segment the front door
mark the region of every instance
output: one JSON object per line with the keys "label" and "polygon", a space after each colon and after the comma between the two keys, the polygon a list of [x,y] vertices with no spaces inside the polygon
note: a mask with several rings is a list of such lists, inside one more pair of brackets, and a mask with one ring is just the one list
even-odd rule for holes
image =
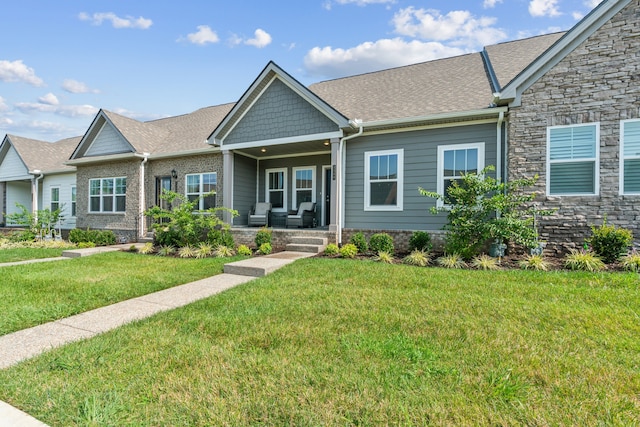
{"label": "front door", "polygon": [[169,176],[164,176],[156,178],[156,205],[164,209],[170,210],[169,203],[161,198],[163,191],[172,191],[172,178]]}
{"label": "front door", "polygon": [[330,166],[325,166],[323,169],[323,225],[326,226],[330,225],[331,217],[331,197],[332,175],[332,170]]}

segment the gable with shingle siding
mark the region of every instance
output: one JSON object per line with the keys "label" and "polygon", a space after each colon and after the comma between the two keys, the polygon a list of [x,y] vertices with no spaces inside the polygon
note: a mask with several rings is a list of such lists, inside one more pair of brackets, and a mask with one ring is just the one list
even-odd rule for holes
{"label": "gable with shingle siding", "polygon": [[13,146],[9,146],[6,154],[0,166],[0,180],[5,181],[15,179],[24,179],[25,176],[29,177],[27,168]]}
{"label": "gable with shingle siding", "polygon": [[85,153],[86,156],[94,156],[125,153],[131,151],[131,146],[110,124],[105,123],[99,133]]}

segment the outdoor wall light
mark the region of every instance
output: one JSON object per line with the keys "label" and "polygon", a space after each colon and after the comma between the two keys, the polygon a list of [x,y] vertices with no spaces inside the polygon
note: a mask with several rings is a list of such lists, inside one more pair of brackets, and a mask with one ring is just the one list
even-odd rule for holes
{"label": "outdoor wall light", "polygon": [[171,176],[173,179],[177,179],[177,175],[178,176],[176,171],[174,168],[171,172]]}
{"label": "outdoor wall light", "polygon": [[268,150],[267,149],[263,147],[262,149],[261,147],[261,152],[264,153]]}

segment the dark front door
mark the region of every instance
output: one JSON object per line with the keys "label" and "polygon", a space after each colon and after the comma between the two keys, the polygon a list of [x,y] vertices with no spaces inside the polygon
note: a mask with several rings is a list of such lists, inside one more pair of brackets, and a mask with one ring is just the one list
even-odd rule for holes
{"label": "dark front door", "polygon": [[168,191],[172,191],[172,178],[169,176],[164,176],[156,178],[156,205],[164,209],[169,209],[170,207],[167,201],[162,199],[161,196],[164,190]]}
{"label": "dark front door", "polygon": [[332,172],[331,168],[325,168],[324,171],[324,216],[325,220],[323,225],[328,226],[331,220],[331,196]]}

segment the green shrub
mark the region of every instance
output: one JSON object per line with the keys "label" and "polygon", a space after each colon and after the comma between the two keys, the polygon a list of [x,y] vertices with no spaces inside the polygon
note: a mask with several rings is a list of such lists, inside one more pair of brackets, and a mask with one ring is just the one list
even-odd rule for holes
{"label": "green shrub", "polygon": [[224,245],[220,245],[216,248],[215,252],[215,256],[219,258],[230,257],[234,256],[235,255],[235,251],[230,247]]}
{"label": "green shrub", "polygon": [[238,254],[244,256],[249,256],[253,255],[253,251],[247,246],[242,244],[238,246],[237,251]]}
{"label": "green shrub", "polygon": [[206,242],[200,242],[197,247],[196,250],[196,258],[200,259],[209,257],[209,256],[213,255],[214,250],[212,245]]}
{"label": "green shrub", "polygon": [[327,245],[324,251],[324,254],[330,256],[337,255],[339,252],[339,248],[335,243],[331,243]]}
{"label": "green shrub", "polygon": [[157,254],[159,256],[170,256],[174,254],[176,250],[175,247],[169,245],[166,245],[162,246],[158,249]]}
{"label": "green shrub", "polygon": [[569,254],[565,258],[565,267],[572,270],[595,272],[605,269],[605,264],[599,256],[592,251],[578,250],[572,249]]}
{"label": "green shrub", "polygon": [[411,253],[404,258],[403,261],[405,264],[423,267],[428,265],[430,261],[430,256],[428,252],[424,250],[414,249]]}
{"label": "green shrub", "polygon": [[152,242],[148,242],[144,244],[144,246],[138,251],[142,254],[150,254],[154,252],[155,250],[154,244]]}
{"label": "green shrub", "polygon": [[267,255],[271,253],[272,251],[272,247],[271,243],[265,242],[266,243],[262,243],[259,247],[258,252],[263,255]]}
{"label": "green shrub", "polygon": [[636,272],[640,272],[640,254],[634,250],[630,253],[621,259],[621,264],[624,269],[628,271]]}
{"label": "green shrub", "polygon": [[196,249],[190,245],[189,245],[181,247],[178,251],[178,253],[179,257],[184,258],[194,258],[196,255]]}
{"label": "green shrub", "polygon": [[441,257],[437,259],[437,262],[441,267],[455,269],[461,269],[466,267],[467,265],[463,258],[460,254],[456,253],[451,253],[453,254],[448,254]]}
{"label": "green shrub", "polygon": [[257,231],[255,238],[255,243],[257,248],[259,248],[265,243],[267,243],[271,244],[272,242],[272,230],[266,227],[262,227],[261,229]]}
{"label": "green shrub", "polygon": [[96,247],[96,244],[92,242],[81,242],[77,244],[80,249],[88,248],[92,248]]}
{"label": "green shrub", "polygon": [[372,235],[369,241],[369,246],[370,250],[376,253],[381,252],[387,252],[393,255],[394,251],[394,247],[393,238],[389,234],[385,233],[377,233]]}
{"label": "green shrub", "polygon": [[613,225],[607,225],[607,219],[605,215],[603,223],[600,227],[591,226],[592,235],[588,242],[591,246],[593,250],[605,263],[609,264],[617,261],[625,254],[632,243],[633,236],[630,230],[623,228],[617,228]]}
{"label": "green shrub", "polygon": [[36,235],[33,231],[29,230],[23,230],[19,231],[14,231],[8,235],[9,241],[14,242],[29,242],[35,240]]}
{"label": "green shrub", "polygon": [[431,237],[428,232],[422,231],[415,231],[410,238],[409,243],[409,250],[412,251],[416,250],[429,252],[432,248]]}
{"label": "green shrub", "polygon": [[484,254],[477,256],[472,259],[471,264],[475,268],[481,270],[495,270],[499,269],[499,267],[497,259]]}
{"label": "green shrub", "polygon": [[354,244],[350,243],[343,245],[340,249],[340,256],[344,258],[355,258],[358,253],[358,249]]}
{"label": "green shrub", "polygon": [[393,263],[394,259],[393,255],[391,253],[383,251],[380,251],[374,258],[375,261],[391,264]]}
{"label": "green shrub", "polygon": [[207,237],[207,242],[211,244],[215,247],[221,246],[225,246],[229,248],[235,247],[235,242],[232,234],[228,230],[220,229],[213,229],[208,232]]}
{"label": "green shrub", "polygon": [[526,270],[547,271],[549,267],[547,262],[542,255],[529,255],[524,259],[519,262],[520,268]]}
{"label": "green shrub", "polygon": [[365,237],[363,233],[364,232],[357,232],[351,237],[350,242],[351,243],[355,245],[358,249],[358,252],[363,254],[367,252],[369,248]]}
{"label": "green shrub", "polygon": [[93,243],[97,246],[105,246],[114,245],[116,242],[116,236],[112,230],[92,230],[88,228],[85,230],[75,228],[69,232],[69,241],[73,243],[82,243],[89,242]]}

